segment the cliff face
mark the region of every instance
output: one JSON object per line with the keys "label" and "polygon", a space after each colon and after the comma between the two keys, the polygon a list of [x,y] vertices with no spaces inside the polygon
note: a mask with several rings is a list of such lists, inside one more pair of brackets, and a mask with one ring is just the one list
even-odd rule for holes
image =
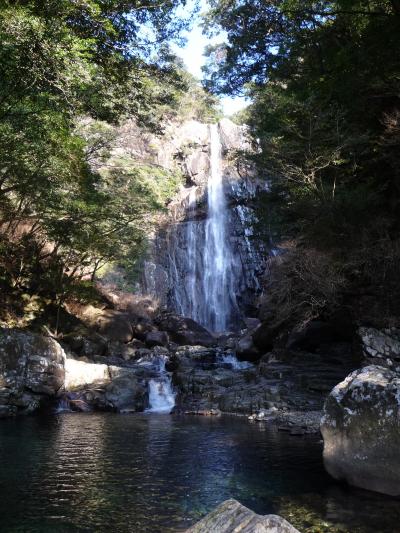
{"label": "cliff face", "polygon": [[[152,237],[149,256],[144,265],[142,291],[159,299],[162,306],[173,309],[184,315],[194,317],[193,302],[202,297],[202,289],[195,278],[201,276],[204,268],[204,253],[207,218],[207,183],[210,176],[210,129],[208,125],[191,120],[176,128],[171,126],[156,148],[155,160],[165,168],[171,169],[179,167],[184,174],[186,182],[168,206],[168,211]],[[245,161],[242,153],[251,150],[251,144],[245,127],[236,125],[225,118],[218,125],[222,154],[223,187],[227,205],[226,233],[234,260],[232,266],[235,296],[238,306],[236,321],[242,316],[251,315],[254,311],[254,297],[259,291],[258,279],[264,267],[264,250],[262,244],[255,239],[253,227],[255,217],[252,202],[258,192],[266,183],[258,179],[253,170]]]}

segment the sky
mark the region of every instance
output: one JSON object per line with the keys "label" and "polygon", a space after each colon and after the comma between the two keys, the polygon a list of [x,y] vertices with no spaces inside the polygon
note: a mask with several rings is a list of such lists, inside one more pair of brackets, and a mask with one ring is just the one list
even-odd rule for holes
{"label": "sky", "polygon": [[[203,54],[205,49],[208,44],[216,44],[225,41],[227,36],[222,33],[211,40],[202,34],[202,30],[200,26],[200,17],[198,16],[194,21],[191,31],[183,33],[187,40],[187,44],[183,49],[175,45],[172,46],[173,50],[178,56],[182,58],[188,71],[201,81],[202,73],[201,68],[205,61]],[[228,116],[244,108],[246,105],[245,99],[240,97],[230,98],[232,97],[223,97],[221,100],[224,114]],[[206,11],[208,7],[207,0],[201,0],[201,12]],[[190,9],[191,1],[189,5],[186,9]]]}

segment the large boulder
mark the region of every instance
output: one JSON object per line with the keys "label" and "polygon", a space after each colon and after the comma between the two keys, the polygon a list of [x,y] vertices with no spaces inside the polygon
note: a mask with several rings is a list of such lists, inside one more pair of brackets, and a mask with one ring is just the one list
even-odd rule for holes
{"label": "large boulder", "polygon": [[64,368],[65,354],[61,346],[54,339],[35,334],[13,329],[1,329],[0,334],[0,416],[10,416],[20,413],[31,412],[38,408],[42,399],[47,396],[54,396],[64,384]]}
{"label": "large boulder", "polygon": [[292,525],[282,518],[276,515],[268,515],[262,516],[258,515],[235,500],[231,499],[224,502],[199,522],[187,530],[187,533],[265,533],[300,533]]}
{"label": "large boulder", "polygon": [[387,368],[372,365],[353,372],[333,389],[326,401],[321,426],[321,430],[324,440],[324,462],[327,470],[335,479],[345,480],[351,485],[391,495],[400,495],[400,376]]}
{"label": "large boulder", "polygon": [[146,387],[143,386],[133,374],[126,373],[119,376],[112,380],[110,384],[106,388],[104,398],[107,406],[114,410],[124,413],[142,411],[147,407],[148,399],[148,395]]}
{"label": "large boulder", "polygon": [[213,346],[216,344],[216,340],[208,330],[193,320],[189,318],[184,317],[170,313],[166,313],[161,316],[158,321],[160,329],[161,329],[169,333],[171,339],[175,342],[181,345],[199,345],[207,347]]}

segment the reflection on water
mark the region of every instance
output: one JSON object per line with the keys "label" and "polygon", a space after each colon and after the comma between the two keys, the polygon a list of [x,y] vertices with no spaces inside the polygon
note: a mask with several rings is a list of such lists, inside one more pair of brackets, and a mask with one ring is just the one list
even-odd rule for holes
{"label": "reflection on water", "polygon": [[277,512],[289,519],[304,532],[393,533],[400,522],[400,501],[344,487],[333,482],[323,471],[321,460],[321,443],[315,438],[297,438],[237,419],[183,418],[162,415],[64,414],[53,418],[30,418],[2,421],[0,425],[0,530],[8,532],[153,532],[181,531],[225,499],[233,497],[260,513]]}

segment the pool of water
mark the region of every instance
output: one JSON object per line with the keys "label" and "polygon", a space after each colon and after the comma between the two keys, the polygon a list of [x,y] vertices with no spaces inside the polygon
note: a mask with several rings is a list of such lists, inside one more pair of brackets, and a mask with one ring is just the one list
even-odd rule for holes
{"label": "pool of water", "polygon": [[8,533],[21,532],[164,532],[183,531],[222,501],[233,497],[257,512],[264,514],[273,512],[283,515],[303,532],[390,533],[400,530],[400,501],[336,484],[324,471],[321,459],[322,444],[317,437],[294,437],[242,419],[186,417],[150,414],[136,415],[98,414],[63,414],[53,417],[34,417],[0,421],[0,530]]}

